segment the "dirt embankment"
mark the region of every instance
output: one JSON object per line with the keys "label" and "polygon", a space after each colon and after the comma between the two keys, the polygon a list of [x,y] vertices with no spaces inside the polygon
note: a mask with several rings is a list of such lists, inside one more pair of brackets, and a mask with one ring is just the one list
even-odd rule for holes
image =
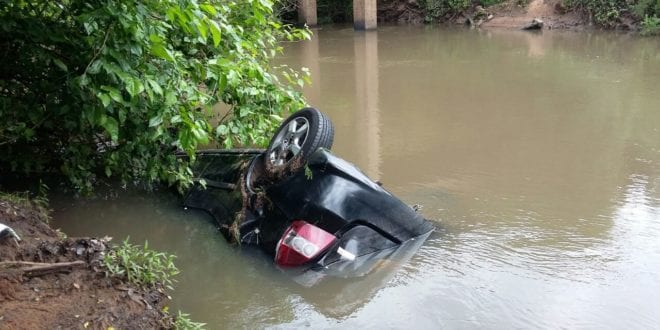
{"label": "dirt embankment", "polygon": [[130,285],[119,279],[106,277],[100,264],[104,252],[108,249],[107,240],[88,238],[60,238],[60,234],[48,226],[46,213],[29,205],[5,200],[0,197],[0,222],[14,229],[21,239],[20,243],[9,236],[0,237],[0,329],[78,329],[85,328],[98,329],[173,328],[172,318],[162,311],[168,298],[161,290],[156,288],[145,290]]}
{"label": "dirt embankment", "polygon": [[486,10],[493,15],[493,18],[483,23],[480,27],[487,28],[498,28],[519,29],[528,24],[535,19],[541,19],[544,23],[544,28],[549,29],[570,29],[579,28],[585,25],[583,18],[578,14],[574,12],[568,12],[562,4],[562,0],[533,0],[526,6],[517,5],[515,1],[506,1],[500,4],[486,8]]}
{"label": "dirt embankment", "polygon": [[[543,20],[543,29],[579,29],[589,24],[582,16],[575,12],[571,12],[564,7],[561,0],[532,0],[526,4],[520,0],[507,0],[502,3],[484,8],[477,5],[459,13],[451,13],[443,17],[437,18],[441,23],[464,24],[479,22],[475,26],[483,28],[521,29],[536,19]],[[427,14],[419,0],[385,0],[379,2],[378,13],[379,21],[419,24],[424,22]]]}

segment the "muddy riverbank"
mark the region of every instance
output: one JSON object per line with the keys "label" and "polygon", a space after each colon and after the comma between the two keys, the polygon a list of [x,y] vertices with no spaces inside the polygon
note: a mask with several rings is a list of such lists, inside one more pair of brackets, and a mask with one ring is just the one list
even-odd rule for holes
{"label": "muddy riverbank", "polygon": [[[596,27],[587,14],[581,13],[574,9],[568,8],[563,0],[532,0],[528,1],[514,0],[505,1],[492,5],[483,7],[474,3],[468,6],[463,10],[448,10],[446,14],[439,16],[419,1],[393,0],[379,3],[378,21],[383,22],[394,22],[408,24],[420,24],[432,21],[445,24],[463,25],[488,29],[522,29],[536,19],[543,21],[541,29],[582,30]],[[609,29],[624,30],[638,30],[638,22],[628,14],[618,18],[616,23],[608,27]]]}
{"label": "muddy riverbank", "polygon": [[14,229],[21,241],[8,236],[0,238],[0,328],[12,329],[81,328],[106,329],[111,328],[170,328],[174,327],[173,318],[164,311],[169,299],[160,286],[146,289],[134,286],[121,279],[106,276],[101,265],[102,256],[109,250],[108,239],[82,238],[65,238],[61,232],[52,229],[48,224],[48,215],[45,209],[32,203],[14,201],[0,196],[0,222]]}

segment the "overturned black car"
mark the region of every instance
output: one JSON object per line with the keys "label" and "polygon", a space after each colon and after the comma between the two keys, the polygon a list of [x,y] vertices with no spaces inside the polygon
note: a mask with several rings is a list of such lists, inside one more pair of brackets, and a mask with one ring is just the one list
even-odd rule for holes
{"label": "overturned black car", "polygon": [[202,209],[210,213],[219,224],[222,232],[228,240],[242,244],[256,245],[272,256],[278,266],[328,271],[345,276],[361,275],[371,270],[376,261],[396,253],[401,246],[410,246],[409,242],[416,241],[416,249],[434,228],[431,223],[368,177],[352,164],[330,153],[334,134],[333,125],[327,116],[314,108],[306,108],[293,114],[283,122],[267,150],[212,150],[199,152],[195,173],[198,182],[186,196],[184,203],[187,207]]}

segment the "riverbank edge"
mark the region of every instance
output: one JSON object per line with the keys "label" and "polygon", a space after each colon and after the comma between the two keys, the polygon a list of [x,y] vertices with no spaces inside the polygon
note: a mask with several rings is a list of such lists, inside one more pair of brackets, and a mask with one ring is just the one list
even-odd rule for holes
{"label": "riverbank edge", "polygon": [[635,17],[631,12],[621,13],[616,20],[607,26],[596,24],[584,8],[568,6],[565,0],[508,0],[486,6],[481,5],[477,2],[471,2],[468,6],[458,10],[451,10],[447,14],[437,17],[422,5],[421,1],[394,0],[389,2],[385,2],[378,9],[378,22],[420,25],[424,24],[455,25],[465,25],[473,28],[519,30],[529,26],[535,18],[544,22],[538,30],[549,29],[585,31],[592,30],[601,30],[622,31],[636,33],[643,33],[642,24],[643,20]]}
{"label": "riverbank edge", "polygon": [[48,225],[49,211],[45,204],[12,194],[0,193],[0,222],[14,230],[20,240],[7,235],[0,237],[0,328],[91,328],[95,329],[128,328],[148,328],[171,329],[177,328],[176,317],[168,313],[169,297],[161,283],[151,287],[142,287],[129,283],[125,277],[108,277],[102,264],[103,256],[112,249],[109,238],[68,238],[60,230],[55,230]]}

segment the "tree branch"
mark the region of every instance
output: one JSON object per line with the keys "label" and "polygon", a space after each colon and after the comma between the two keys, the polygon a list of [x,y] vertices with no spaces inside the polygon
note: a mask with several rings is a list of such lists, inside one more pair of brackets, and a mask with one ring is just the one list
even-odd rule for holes
{"label": "tree branch", "polygon": [[97,58],[98,56],[105,47],[109,36],[109,34],[112,29],[114,25],[115,24],[111,24],[107,29],[105,33],[104,39],[101,45],[95,53],[83,72],[83,75],[86,74],[89,68]]}
{"label": "tree branch", "polygon": [[[71,262],[49,263],[42,263],[22,261],[8,261],[0,262],[0,267],[5,269],[0,269],[0,271],[12,271],[7,268],[18,267],[18,271],[29,277],[34,277],[49,274],[54,272],[65,271],[73,267],[77,267],[86,265],[86,262],[80,260]],[[22,269],[20,266],[29,266]]]}

